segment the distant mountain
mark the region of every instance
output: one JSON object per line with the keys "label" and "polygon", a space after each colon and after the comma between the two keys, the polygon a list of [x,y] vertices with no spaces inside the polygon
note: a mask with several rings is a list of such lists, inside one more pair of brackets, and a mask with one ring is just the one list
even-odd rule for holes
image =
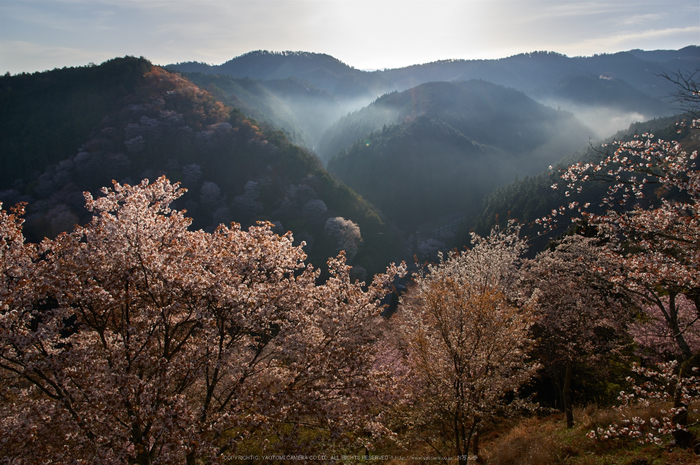
{"label": "distant mountain", "polygon": [[[698,46],[688,46],[678,50],[654,50],[648,51],[637,49],[630,50],[628,53],[642,60],[652,62],[670,62],[678,60],[682,61],[686,60],[697,61],[697,50]],[[686,68],[688,65],[679,65],[678,68]]]}
{"label": "distant mountain", "polygon": [[[635,121],[644,121],[655,117],[672,115],[677,109],[668,97],[675,91],[674,86],[660,76],[700,68],[700,46],[690,46],[677,51],[663,51],[647,52],[637,51],[598,55],[590,57],[572,57],[550,52],[539,52],[523,54],[496,60],[448,60],[386,71],[382,74],[398,89],[407,88],[429,81],[454,81],[480,79],[516,89],[545,104],[571,111],[585,123],[595,129],[597,137],[605,137]],[[590,85],[586,94],[574,84],[586,82],[590,84],[596,80],[601,81],[596,88]],[[624,91],[616,94],[609,91],[611,84]]]}
{"label": "distant mountain", "polygon": [[593,76],[580,75],[562,79],[556,87],[549,89],[546,95],[551,99],[556,102],[582,106],[583,105],[594,107],[600,110],[607,109],[611,111],[638,112],[645,114],[662,114],[668,111],[668,103],[649,96],[637,90],[626,82],[613,77],[605,76]]}
{"label": "distant mountain", "polygon": [[[3,167],[0,200],[8,207],[19,201],[28,201],[26,232],[33,241],[55,234],[89,220],[90,215],[84,208],[83,190],[97,194],[101,186],[110,186],[112,179],[128,184],[163,175],[181,183],[190,191],[174,205],[195,219],[192,227],[210,229],[223,222],[237,221],[245,227],[261,220],[276,222],[278,232],[293,231],[298,241],[307,240],[306,250],[312,263],[322,266],[328,257],[337,253],[339,245],[352,240],[351,263],[373,274],[398,257],[395,232],[384,223],[373,209],[350,189],[329,176],[315,155],[288,142],[282,132],[265,129],[239,111],[226,107],[210,94],[179,75],[154,66],[144,60],[129,57],[112,60],[96,67],[76,68],[0,78],[0,120],[9,124],[2,128],[3,151],[0,158]],[[325,224],[338,217],[352,221],[359,226],[360,234],[342,238],[343,228],[328,228]],[[246,98],[257,95],[253,84]],[[71,137],[62,139],[61,131],[67,131]],[[243,90],[246,83],[237,83]]]}
{"label": "distant mountain", "polygon": [[484,144],[510,152],[526,154],[532,164],[538,163],[537,158],[543,159],[535,169],[537,171],[551,161],[551,154],[546,153],[548,145],[560,140],[570,141],[561,146],[557,146],[556,150],[565,152],[586,142],[593,134],[569,113],[552,109],[539,104],[521,92],[479,80],[465,82],[435,82],[423,84],[405,91],[386,94],[368,106],[342,118],[327,131],[319,144],[318,151],[323,159],[331,158],[357,140],[365,138],[369,133],[380,129],[384,126],[408,122],[424,114],[443,121],[470,138]]}
{"label": "distant mountain", "polygon": [[610,75],[627,83],[639,91],[652,97],[663,98],[672,87],[657,77],[664,73],[671,73],[681,70],[692,70],[700,67],[700,46],[693,45],[678,50],[632,51],[581,57],[570,57],[552,52],[537,52],[521,54],[501,59],[483,60],[445,60],[393,69],[380,70],[368,72],[355,69],[328,55],[305,52],[279,52],[257,51],[242,55],[220,65],[210,65],[194,62],[171,64],[169,68],[184,72],[196,72],[227,75],[265,80],[295,78],[312,83],[334,95],[357,95],[361,93],[385,93],[394,90],[404,90],[426,82],[439,81],[459,81],[480,79],[521,90],[528,94],[558,85],[562,80],[581,75],[590,76]]}
{"label": "distant mountain", "polygon": [[[387,216],[408,232],[448,215],[470,216],[477,213],[482,198],[496,186],[510,181],[516,176],[532,175],[541,172],[553,161],[585,145],[591,132],[569,113],[552,109],[536,102],[520,92],[483,81],[439,82],[423,84],[412,89],[383,96],[367,107],[342,119],[328,131],[325,148],[326,153],[340,152],[327,163],[329,170],[381,210]],[[345,146],[353,137],[358,141],[349,147]]]}
{"label": "distant mountain", "polygon": [[679,70],[695,69],[700,67],[700,46],[690,46],[676,51],[660,51],[644,52],[639,50],[609,54],[596,55],[589,57],[571,57],[551,52],[538,52],[522,54],[495,60],[447,60],[385,71],[381,74],[398,88],[408,88],[424,82],[481,79],[520,90],[529,95],[533,93],[546,94],[546,89],[557,87],[561,81],[576,76],[610,76],[626,82],[639,91],[655,98],[664,98],[673,86],[658,77],[664,73],[673,73]]}
{"label": "distant mountain", "polygon": [[[400,68],[368,72],[355,69],[328,55],[304,52],[251,52],[216,66],[190,62],[170,65],[169,70],[227,75],[236,78],[250,78],[264,81],[294,79],[308,87],[322,89],[335,99],[335,104],[316,107],[309,105],[290,106],[300,124],[296,130],[305,134],[307,147],[316,147],[323,131],[336,120],[327,116],[341,115],[361,108],[383,94],[413,88],[424,83],[438,81],[452,82],[479,79],[519,90],[542,103],[570,111],[596,131],[595,137],[606,137],[633,122],[674,114],[676,107],[668,100],[675,88],[660,75],[700,69],[700,46],[689,46],[679,50],[633,51],[582,57],[572,57],[550,52],[535,52],[494,60],[446,60]],[[323,114],[323,118],[307,117],[311,113]]]}
{"label": "distant mountain", "polygon": [[180,63],[167,66],[172,69],[183,72],[197,72],[215,74],[223,74],[241,78],[245,77],[263,80],[275,80],[293,78],[308,82],[332,94],[346,97],[373,96],[392,86],[383,80],[380,74],[374,74],[361,71],[347,65],[327,54],[304,52],[282,52],[254,51],[237,57],[222,64],[212,66],[194,62]]}

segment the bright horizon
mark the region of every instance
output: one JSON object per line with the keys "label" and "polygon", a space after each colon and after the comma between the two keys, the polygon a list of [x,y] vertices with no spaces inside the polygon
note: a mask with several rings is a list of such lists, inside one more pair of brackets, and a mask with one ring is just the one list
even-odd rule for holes
{"label": "bright horizon", "polygon": [[301,51],[328,54],[357,69],[395,68],[447,59],[494,59],[535,51],[550,51],[572,56],[586,56],[636,49],[648,50],[677,49],[690,45],[700,45],[700,3],[696,0],[677,0],[669,9],[656,0],[579,1],[545,0],[433,0],[429,1],[361,0],[198,0],[0,0],[0,74],[43,71],[66,66],[82,66],[125,55],[142,56],[159,65],[190,61],[219,64],[254,50],[283,51]]}

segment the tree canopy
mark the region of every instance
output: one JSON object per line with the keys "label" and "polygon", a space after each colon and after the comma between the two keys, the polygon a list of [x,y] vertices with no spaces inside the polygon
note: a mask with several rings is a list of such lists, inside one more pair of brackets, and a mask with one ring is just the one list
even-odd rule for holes
{"label": "tree canopy", "polygon": [[0,303],[1,428],[0,453],[18,463],[79,461],[106,463],[173,463],[205,459],[213,463],[248,449],[285,453],[323,449],[325,443],[365,443],[384,431],[376,420],[376,402],[388,378],[374,368],[382,300],[392,279],[404,270],[392,266],[368,285],[351,282],[343,254],[329,261],[330,277],[318,285],[318,271],[304,263],[306,256],[300,246],[294,246],[291,234],[275,235],[267,223],[242,231],[238,225],[220,226],[214,233],[187,230],[191,220],[169,206],[184,191],[164,178],[131,186],[116,183],[97,198],[87,195],[87,208],[95,215],[89,224],[37,245],[23,242],[21,208],[12,213],[0,211]]}

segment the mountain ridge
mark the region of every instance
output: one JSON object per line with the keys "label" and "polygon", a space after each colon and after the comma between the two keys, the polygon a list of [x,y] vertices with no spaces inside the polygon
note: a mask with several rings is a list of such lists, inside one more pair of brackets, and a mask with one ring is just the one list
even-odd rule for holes
{"label": "mountain ridge", "polygon": [[373,204],[408,235],[414,233],[439,220],[457,213],[464,218],[475,215],[483,197],[497,186],[512,181],[512,177],[537,174],[566,153],[576,150],[588,142],[590,131],[567,112],[546,107],[518,91],[484,81],[473,80],[464,82],[436,82],[426,83],[405,91],[384,95],[368,106],[342,119],[329,131],[337,136],[327,139],[328,144],[336,143],[335,154],[328,161],[328,170]]}
{"label": "mountain ridge", "polygon": [[[342,115],[361,109],[386,93],[406,90],[428,82],[441,81],[464,81],[480,79],[524,92],[530,97],[555,108],[559,107],[572,112],[596,130],[596,138],[604,138],[616,130],[625,129],[630,123],[674,114],[674,106],[667,101],[675,89],[674,85],[659,76],[700,68],[700,47],[691,45],[678,50],[630,51],[584,57],[571,57],[555,52],[531,52],[493,60],[442,60],[399,68],[370,71],[358,70],[328,55],[308,52],[251,52],[232,59],[220,65],[209,65],[193,62],[168,65],[168,69],[184,72],[196,71],[209,74],[224,74],[237,78],[249,77],[260,80],[264,86],[269,80],[294,79],[325,91],[337,99],[336,107],[325,110],[326,117],[312,123],[314,129],[285,127],[290,135],[294,132],[303,132],[307,147],[315,149],[324,133],[319,127],[324,124],[327,130]],[[570,86],[572,79],[578,77],[592,82],[597,79],[607,82],[596,84],[600,95],[592,100],[579,88]],[[627,90],[615,95],[615,101],[605,101],[603,96],[611,84]],[[297,119],[305,119],[301,114],[309,112],[303,107],[297,111]]]}

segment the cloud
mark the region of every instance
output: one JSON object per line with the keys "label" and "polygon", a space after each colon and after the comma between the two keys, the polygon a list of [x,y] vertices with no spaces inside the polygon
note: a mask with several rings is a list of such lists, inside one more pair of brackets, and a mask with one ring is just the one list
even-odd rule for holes
{"label": "cloud", "polygon": [[0,42],[0,70],[3,74],[8,71],[14,74],[29,71],[43,71],[66,66],[82,66],[91,62],[98,63],[114,57],[104,53],[98,53],[80,48],[76,48],[57,46],[49,46],[23,41],[4,41]]}
{"label": "cloud", "polygon": [[662,43],[669,44],[663,48],[679,48],[697,43],[697,38],[700,37],[700,26],[690,26],[686,27],[673,27],[635,31],[627,31],[590,38],[574,43],[568,44],[566,48],[581,50],[587,51],[588,54],[599,53],[616,50],[622,50],[636,48],[642,48],[653,49],[655,43]]}
{"label": "cloud", "polygon": [[659,23],[664,19],[665,15],[658,13],[649,13],[647,14],[639,14],[628,16],[623,16],[620,20],[621,24],[625,25],[638,26],[648,23]]}

